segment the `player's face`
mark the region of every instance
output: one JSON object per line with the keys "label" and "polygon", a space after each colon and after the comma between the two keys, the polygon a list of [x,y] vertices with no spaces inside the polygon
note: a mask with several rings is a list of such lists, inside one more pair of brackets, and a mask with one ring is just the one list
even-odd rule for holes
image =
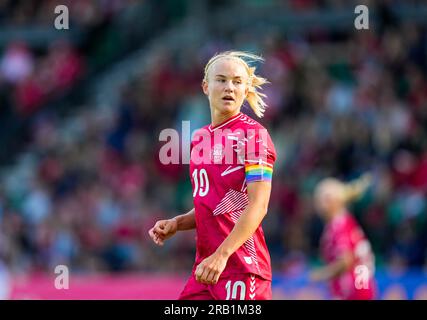
{"label": "player's face", "polygon": [[215,62],[210,68],[207,79],[209,79],[203,83],[203,90],[209,99],[211,108],[221,114],[235,114],[239,112],[241,107],[248,92],[248,88],[247,84],[248,80],[248,75],[244,65],[237,60],[230,58],[222,58]]}
{"label": "player's face", "polygon": [[339,210],[342,204],[341,198],[343,190],[342,190],[341,186],[329,181],[320,184],[317,188],[315,195],[315,204],[317,212],[324,218],[329,218],[335,211]]}

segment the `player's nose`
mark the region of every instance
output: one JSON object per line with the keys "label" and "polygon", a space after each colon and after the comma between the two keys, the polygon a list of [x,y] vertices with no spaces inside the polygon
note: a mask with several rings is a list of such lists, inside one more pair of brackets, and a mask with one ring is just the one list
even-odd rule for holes
{"label": "player's nose", "polygon": [[224,90],[228,93],[233,92],[234,88],[234,86],[232,82],[233,81],[226,81]]}

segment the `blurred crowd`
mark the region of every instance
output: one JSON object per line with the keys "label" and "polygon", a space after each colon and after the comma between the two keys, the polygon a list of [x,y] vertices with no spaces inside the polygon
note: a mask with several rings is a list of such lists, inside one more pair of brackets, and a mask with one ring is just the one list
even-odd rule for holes
{"label": "blurred crowd", "polygon": [[[77,43],[73,43],[66,37],[50,42],[46,47],[32,46],[23,39],[23,31],[20,36],[17,31],[17,39],[6,44],[3,48],[0,60],[0,101],[7,106],[2,109],[8,109],[7,103],[13,106],[12,112],[24,117],[30,116],[42,106],[70,89],[85,72],[85,57],[83,52],[79,52]],[[104,26],[134,1],[87,1],[83,0],[71,1],[46,0],[40,1],[22,1],[0,0],[0,23],[5,33],[33,28],[40,30],[53,30],[54,21],[60,12],[55,10],[56,6],[65,5],[68,9],[68,28],[84,30],[89,36],[98,28]]]}
{"label": "blurred crowd", "polygon": [[[71,88],[83,73],[84,69],[84,65],[83,58],[69,42],[59,40],[52,44],[44,55],[38,55],[29,48],[25,42],[21,41],[12,42],[6,48],[0,61],[0,92],[3,104],[10,104],[15,109],[10,111],[23,118],[28,117],[35,113],[42,105],[67,90]],[[4,105],[5,110],[10,106]]]}
{"label": "blurred crowd", "polygon": [[[400,25],[386,24],[381,29],[363,31],[307,33],[294,38],[281,31],[266,35],[261,39],[242,32],[231,38],[214,35],[201,46],[185,46],[173,51],[165,44],[141,75],[121,89],[121,100],[112,110],[103,112],[91,105],[84,105],[64,120],[52,110],[38,113],[31,130],[31,140],[14,167],[2,168],[3,180],[0,186],[0,257],[15,271],[48,271],[58,264],[66,264],[76,272],[99,271],[189,271],[194,259],[195,247],[194,232],[181,233],[159,250],[148,238],[147,231],[157,219],[170,217],[192,209],[192,196],[187,165],[162,165],[158,158],[160,131],[166,128],[181,130],[181,121],[190,120],[192,130],[209,123],[209,105],[200,88],[204,65],[213,54],[223,50],[248,48],[263,55],[266,62],[259,66],[259,73],[272,82],[264,89],[269,107],[261,123],[268,128],[276,147],[278,158],[275,166],[269,212],[263,224],[275,271],[285,271],[296,265],[309,265],[317,262],[317,250],[322,224],[314,212],[312,194],[315,185],[322,177],[333,176],[349,181],[368,171],[374,175],[373,184],[366,194],[349,208],[360,222],[373,246],[378,266],[402,269],[427,267],[427,37],[426,28],[409,22]],[[17,97],[13,105],[20,109],[19,91],[25,80],[39,82],[30,75],[59,77],[48,57],[35,66],[31,52],[21,43],[13,43],[2,55],[0,75],[15,88],[6,94]],[[60,45],[47,56],[54,60],[56,56],[65,57],[71,67],[51,84],[57,86],[72,84],[69,80],[81,72],[83,58],[72,54],[69,47]],[[15,56],[20,57],[17,69],[10,66]],[[248,106],[242,110],[254,117]]]}
{"label": "blurred crowd", "polygon": [[89,27],[99,23],[115,14],[126,6],[136,1],[132,0],[96,0],[92,1],[80,0],[26,0],[0,0],[0,24],[14,27],[43,26],[52,26],[52,15],[55,11],[55,7],[61,5],[66,5],[72,18],[72,23],[80,27]]}

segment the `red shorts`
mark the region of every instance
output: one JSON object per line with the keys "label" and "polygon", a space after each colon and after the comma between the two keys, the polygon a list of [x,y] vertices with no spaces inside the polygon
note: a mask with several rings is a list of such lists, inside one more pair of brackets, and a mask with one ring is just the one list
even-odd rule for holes
{"label": "red shorts", "polygon": [[217,284],[211,285],[202,284],[196,281],[194,272],[190,277],[182,292],[179,297],[179,300],[271,300],[272,298],[271,281],[263,279],[255,275],[248,274],[234,275],[222,278],[221,276]]}

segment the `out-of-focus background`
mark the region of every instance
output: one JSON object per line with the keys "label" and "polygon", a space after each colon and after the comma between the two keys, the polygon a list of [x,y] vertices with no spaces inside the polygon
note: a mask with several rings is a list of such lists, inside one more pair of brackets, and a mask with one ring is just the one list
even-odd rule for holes
{"label": "out-of-focus background", "polygon": [[[263,55],[266,61],[258,71],[272,82],[265,89],[270,107],[261,121],[269,130],[278,153],[269,212],[263,225],[273,264],[274,299],[330,299],[325,285],[309,283],[307,272],[321,263],[318,247],[323,225],[313,209],[312,192],[319,179],[329,175],[348,181],[369,170],[374,176],[373,186],[350,208],[371,241],[376,257],[376,273],[380,299],[427,299],[427,2],[419,0],[348,1],[344,0],[250,0],[246,1],[180,0],[72,0],[0,0],[0,299],[95,299],[99,298],[176,299],[190,273],[195,253],[195,232],[181,233],[161,247],[155,247],[146,233],[157,219],[167,218],[192,209],[192,196],[187,165],[161,165],[158,154],[160,131],[166,128],[181,130],[181,121],[190,121],[192,130],[209,123],[209,106],[200,86],[204,65],[214,53],[231,49],[246,50]],[[356,30],[354,7],[359,4],[366,4],[370,11],[369,30]],[[56,5],[66,5],[69,10],[69,30],[57,30],[54,26]],[[55,289],[55,268],[58,264],[67,266],[70,272],[69,289]],[[253,115],[246,106],[243,111]]]}

